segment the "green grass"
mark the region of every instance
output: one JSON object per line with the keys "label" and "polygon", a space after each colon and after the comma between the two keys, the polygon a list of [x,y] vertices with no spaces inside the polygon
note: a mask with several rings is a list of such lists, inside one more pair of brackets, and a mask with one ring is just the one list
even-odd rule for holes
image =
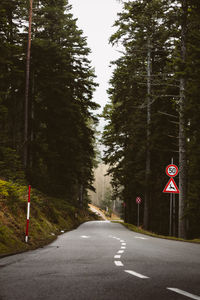
{"label": "green grass", "polygon": [[86,221],[93,220],[97,217],[86,209],[80,210],[72,205],[65,199],[47,197],[33,188],[31,194],[30,221],[29,226],[29,243],[25,243],[26,216],[27,210],[27,187],[2,180],[0,180],[0,257],[7,255],[41,247],[53,241],[61,232],[61,230],[65,232],[75,228],[82,223]]}
{"label": "green grass", "polygon": [[186,242],[195,243],[200,243],[200,239],[196,239],[190,240],[183,239],[171,236],[167,236],[161,235],[148,231],[144,230],[140,227],[138,227],[132,224],[121,222],[114,221],[112,222],[121,224],[130,230],[141,234],[147,235],[152,237],[166,239],[170,240]]}

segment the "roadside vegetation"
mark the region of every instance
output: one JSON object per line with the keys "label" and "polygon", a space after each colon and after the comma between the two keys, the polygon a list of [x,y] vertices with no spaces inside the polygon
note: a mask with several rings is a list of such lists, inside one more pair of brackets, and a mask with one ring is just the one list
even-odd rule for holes
{"label": "roadside vegetation", "polygon": [[200,154],[200,131],[199,122],[200,110],[199,99],[200,87],[199,83],[200,65],[200,0],[159,0],[133,0],[123,2],[122,11],[118,14],[114,24],[115,31],[110,38],[110,43],[115,46],[119,46],[121,56],[116,60],[111,62],[114,68],[108,91],[110,100],[104,109],[103,115],[106,121],[102,140],[105,146],[104,164],[109,165],[108,173],[112,178],[112,184],[116,199],[120,199],[124,204],[124,218],[126,223],[137,224],[137,208],[136,197],[141,196],[142,202],[140,216],[141,223],[145,229],[163,235],[167,235],[169,230],[169,194],[163,193],[164,188],[169,180],[165,173],[166,167],[173,161],[179,168],[179,175],[174,179],[181,193],[174,199],[173,220],[174,235],[183,238],[195,239],[200,237]]}
{"label": "roadside vegetation", "polygon": [[0,257],[11,254],[37,248],[49,243],[56,239],[57,235],[75,228],[82,223],[86,221],[97,219],[97,216],[91,212],[87,208],[83,209],[80,209],[76,207],[71,203],[65,199],[60,198],[58,199],[46,196],[35,189],[32,189],[31,194],[31,204],[29,230],[29,243],[25,243],[26,216],[27,210],[27,187],[2,180],[0,180]]}
{"label": "roadside vegetation", "polygon": [[[0,67],[1,71],[0,90],[0,249],[0,255],[18,252],[38,247],[51,241],[62,231],[66,231],[91,218],[87,209],[89,200],[87,189],[92,189],[93,175],[93,168],[95,164],[95,127],[98,121],[93,111],[100,106],[93,101],[93,93],[97,85],[95,81],[95,74],[88,58],[90,51],[82,31],[78,27],[67,0],[59,1],[14,1],[1,0],[0,5]],[[33,187],[31,195],[30,235],[28,246],[24,243],[26,223],[27,191],[28,183]],[[31,45],[30,55],[27,54],[27,39]]]}
{"label": "roadside vegetation", "polygon": [[189,240],[176,237],[172,236],[168,236],[156,234],[156,233],[145,230],[140,227],[138,227],[132,224],[121,222],[117,222],[115,223],[119,223],[123,225],[130,230],[141,234],[147,235],[152,237],[166,239],[180,241],[184,242],[199,243],[200,245],[200,239],[195,239]]}

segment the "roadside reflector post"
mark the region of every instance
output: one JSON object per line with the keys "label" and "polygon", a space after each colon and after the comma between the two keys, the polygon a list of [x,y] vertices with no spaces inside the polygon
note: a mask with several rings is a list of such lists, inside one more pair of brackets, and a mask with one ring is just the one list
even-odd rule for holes
{"label": "roadside reflector post", "polygon": [[29,185],[28,193],[28,197],[27,210],[27,216],[26,231],[25,241],[27,244],[28,240],[28,235],[29,225],[30,211],[30,198],[31,190],[31,186]]}

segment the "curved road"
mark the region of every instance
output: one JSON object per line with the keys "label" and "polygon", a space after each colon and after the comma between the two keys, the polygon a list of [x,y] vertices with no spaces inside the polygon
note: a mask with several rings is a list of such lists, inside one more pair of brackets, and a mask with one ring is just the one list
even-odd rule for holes
{"label": "curved road", "polygon": [[144,300],[148,299],[161,300],[169,299],[174,300],[195,299],[200,300],[200,245],[159,239],[138,234],[128,230],[120,224],[116,224],[105,221],[96,221],[83,224],[77,229],[59,236],[55,242],[41,249],[0,259],[0,300],[7,300],[76,300],[127,300]]}

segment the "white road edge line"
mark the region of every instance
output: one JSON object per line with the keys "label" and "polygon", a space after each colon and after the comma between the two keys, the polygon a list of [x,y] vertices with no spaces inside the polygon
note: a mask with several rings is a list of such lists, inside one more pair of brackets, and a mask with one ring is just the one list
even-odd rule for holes
{"label": "white road edge line", "polygon": [[200,300],[200,296],[194,295],[185,291],[175,288],[167,288],[167,289],[177,293],[183,295],[192,299]]}
{"label": "white road edge line", "polygon": [[124,266],[122,262],[120,261],[114,261],[115,265],[118,266]]}
{"label": "white road edge line", "polygon": [[146,279],[150,277],[148,277],[133,271],[129,270],[124,270],[125,272],[137,277],[142,279]]}
{"label": "white road edge line", "polygon": [[148,240],[148,238],[141,237],[137,236],[134,237],[137,239]]}

